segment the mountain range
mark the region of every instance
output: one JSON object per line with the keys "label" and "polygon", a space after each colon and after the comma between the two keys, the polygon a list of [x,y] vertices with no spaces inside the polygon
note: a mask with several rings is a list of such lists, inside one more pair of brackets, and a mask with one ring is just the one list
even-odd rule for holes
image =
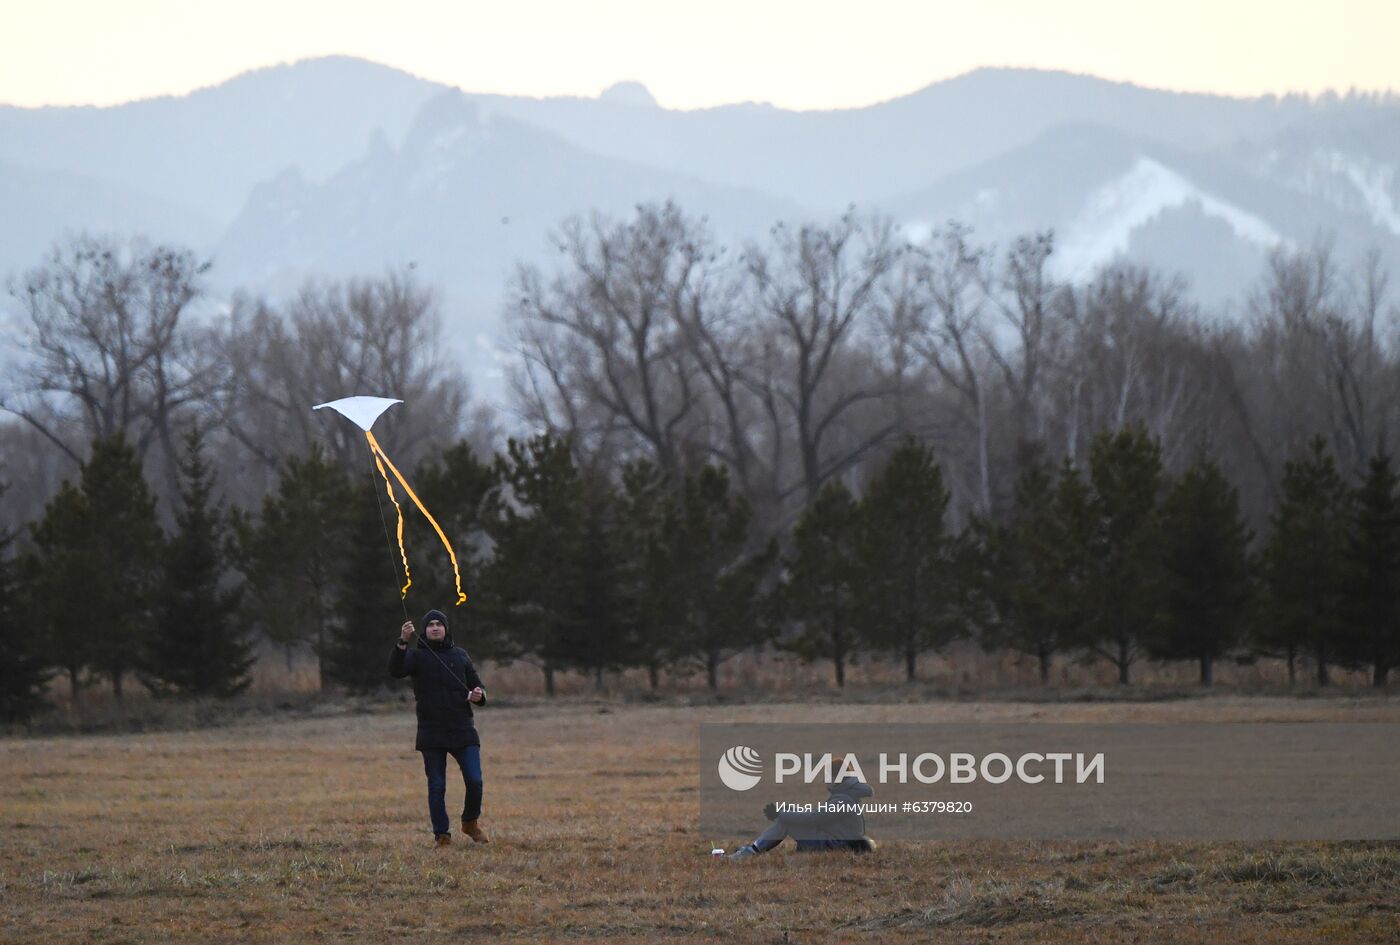
{"label": "mountain range", "polygon": [[1183,276],[1202,305],[1224,314],[1239,308],[1272,248],[1331,240],[1344,260],[1377,249],[1393,270],[1400,269],[1400,98],[1389,95],[1235,98],[1154,90],[1074,74],[1014,69],[982,69],[858,110],[794,112],[752,102],[688,112],[663,109],[639,83],[622,82],[596,97],[529,98],[467,93],[364,60],[333,56],[255,71],[193,93],[109,107],[0,108],[0,275],[38,265],[52,242],[79,228],[181,242],[214,260],[210,283],[217,294],[244,288],[278,297],[310,277],[376,273],[408,264],[441,290],[452,339],[484,393],[499,391],[496,344],[501,299],[516,262],[551,264],[550,231],[566,217],[596,210],[623,217],[640,201],[670,199],[708,220],[725,242],[762,238],[773,222],[830,218],[851,205],[888,214],[917,239],[953,218],[972,225],[975,238],[1001,244],[1035,229],[1055,229],[1057,273],[1078,280],[1115,258],[1133,259]]}

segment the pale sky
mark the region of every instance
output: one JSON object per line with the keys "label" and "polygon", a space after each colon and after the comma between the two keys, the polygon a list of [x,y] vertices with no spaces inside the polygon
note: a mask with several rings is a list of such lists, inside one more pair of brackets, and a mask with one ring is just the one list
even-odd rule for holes
{"label": "pale sky", "polygon": [[595,94],[618,80],[641,80],[666,107],[688,109],[740,101],[765,101],[795,109],[852,107],[892,98],[980,66],[1018,66],[1069,70],[1158,88],[1237,94],[1400,89],[1400,3],[1395,0],[910,0],[717,0],[683,4],[669,0],[494,0],[16,0],[0,0],[0,102],[11,104],[110,104],[200,88],[254,68],[328,54],[356,55],[470,91],[537,96]]}

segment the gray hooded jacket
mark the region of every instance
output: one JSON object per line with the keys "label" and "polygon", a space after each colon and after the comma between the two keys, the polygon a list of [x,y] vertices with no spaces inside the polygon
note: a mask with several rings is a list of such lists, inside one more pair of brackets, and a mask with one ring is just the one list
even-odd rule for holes
{"label": "gray hooded jacket", "polygon": [[811,812],[780,812],[776,818],[789,828],[799,850],[838,848],[851,846],[865,835],[865,819],[858,806],[873,795],[873,790],[867,783],[849,775],[844,781],[827,785],[829,795],[824,805],[837,810],[823,810],[820,804]]}

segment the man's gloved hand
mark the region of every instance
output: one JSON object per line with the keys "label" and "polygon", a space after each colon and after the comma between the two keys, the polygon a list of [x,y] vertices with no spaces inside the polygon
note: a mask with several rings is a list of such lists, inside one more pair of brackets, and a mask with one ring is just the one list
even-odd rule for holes
{"label": "man's gloved hand", "polygon": [[778,815],[776,803],[770,801],[763,809],[764,816],[770,821],[776,820]]}

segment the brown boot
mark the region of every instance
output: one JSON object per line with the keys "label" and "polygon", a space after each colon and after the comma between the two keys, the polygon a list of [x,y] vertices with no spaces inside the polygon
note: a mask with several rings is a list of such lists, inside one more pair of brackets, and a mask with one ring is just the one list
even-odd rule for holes
{"label": "brown boot", "polygon": [[476,819],[469,820],[463,817],[462,824],[462,831],[474,841],[478,843],[485,843],[490,842],[488,838],[480,828]]}
{"label": "brown boot", "polygon": [[435,836],[435,847],[439,848],[449,846],[451,845],[451,838],[450,834],[439,834]]}

